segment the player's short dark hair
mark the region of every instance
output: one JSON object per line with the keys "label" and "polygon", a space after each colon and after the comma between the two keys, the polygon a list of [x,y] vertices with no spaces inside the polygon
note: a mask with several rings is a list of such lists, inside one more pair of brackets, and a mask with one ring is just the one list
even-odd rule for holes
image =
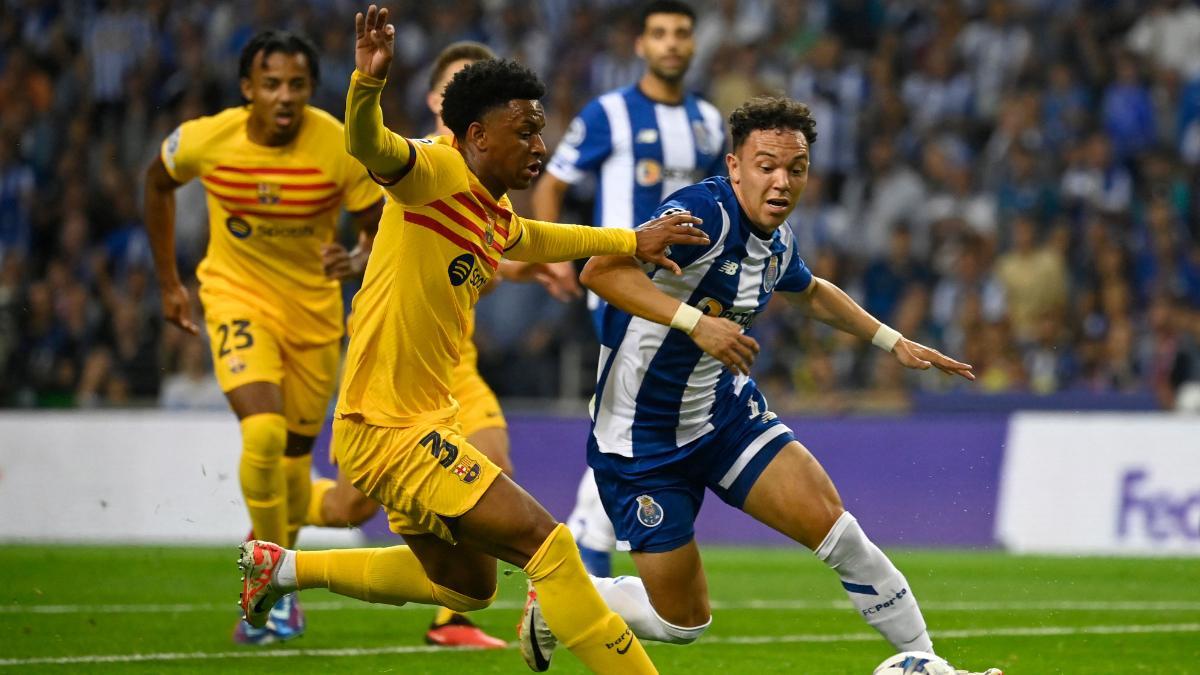
{"label": "player's short dark hair", "polygon": [[496,55],[491,49],[482,43],[471,41],[460,41],[447,46],[436,58],[431,69],[429,79],[429,88],[431,92],[443,76],[447,68],[456,61],[465,60],[471,61],[472,63],[488,59],[495,59]]}
{"label": "player's short dark hair", "polygon": [[239,78],[249,78],[256,58],[261,51],[264,62],[272,53],[281,52],[289,55],[304,54],[314,85],[319,79],[319,63],[317,51],[313,43],[303,36],[281,30],[265,30],[257,34],[246,44],[241,53],[239,64]]}
{"label": "player's short dark hair", "polygon": [[754,130],[793,130],[802,132],[810,146],[817,138],[815,127],[816,123],[808,106],[785,97],[767,96],[759,96],[749,100],[731,114],[729,119],[733,152],[737,151]]}
{"label": "player's short dark hair", "polygon": [[494,108],[504,106],[510,101],[541,99],[545,94],[545,86],[533,71],[513,60],[487,59],[469,65],[455,74],[445,89],[442,110],[442,120],[457,138],[464,138],[471,123],[480,121],[485,114]]}
{"label": "player's short dark hair", "polygon": [[650,16],[656,14],[675,14],[687,16],[694,25],[696,17],[694,9],[686,3],[679,0],[654,0],[644,6],[640,15],[640,30],[644,33],[647,27],[647,22]]}

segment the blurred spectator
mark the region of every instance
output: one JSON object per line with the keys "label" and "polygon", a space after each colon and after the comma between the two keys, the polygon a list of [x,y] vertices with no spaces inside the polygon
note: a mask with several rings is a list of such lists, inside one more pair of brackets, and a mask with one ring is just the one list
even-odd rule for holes
{"label": "blurred spectator", "polygon": [[1012,86],[1023,69],[1032,47],[1032,39],[1025,27],[1015,21],[1012,16],[1013,9],[1007,0],[987,0],[985,17],[969,24],[958,37],[957,46],[974,82],[974,112],[980,119],[989,120],[995,117],[1005,90]]}
{"label": "blurred spectator", "polygon": [[1200,9],[1188,0],[1152,0],[1149,8],[1129,31],[1126,37],[1126,43],[1130,49],[1149,58],[1156,67],[1174,69],[1189,78],[1200,76],[1200,59],[1196,59],[1200,51]]}
{"label": "blurred spectator", "polygon": [[[1094,3],[1003,0],[912,2],[800,0],[697,0],[696,55],[688,82],[726,112],[756,93],[784,92],[810,105],[819,123],[809,185],[790,221],[803,256],[816,273],[840,283],[879,317],[978,366],[981,381],[962,390],[1047,393],[1081,389],[1152,392],[1163,408],[1189,407],[1200,389],[1200,9],[1193,0]],[[212,384],[202,342],[162,327],[140,212],[140,175],[177,122],[239,102],[236,58],[246,39],[263,27],[282,27],[308,34],[320,45],[323,75],[313,102],[340,115],[353,57],[342,0],[149,2],[107,1],[79,3],[7,2],[0,17],[0,402],[12,405],[225,405],[195,383]],[[381,105],[390,128],[418,136],[427,130],[426,71],[437,50],[451,40],[475,38],[534,67],[548,84],[546,142],[552,149],[581,104],[614,82],[630,81],[636,0],[443,0],[394,7],[398,52]],[[772,305],[753,328],[768,349],[755,370],[780,410],[905,410],[914,388],[955,387],[945,379],[910,376],[856,340]],[[512,285],[482,301],[479,316],[481,366],[504,395],[588,397],[596,346],[576,307],[559,308]],[[208,229],[203,187],[197,181],[176,193],[177,252],[186,270],[203,258]],[[564,216],[589,213],[597,185],[586,185],[568,195]]]}
{"label": "blurred spectator", "polygon": [[1003,288],[1013,335],[1019,344],[1029,344],[1038,339],[1042,320],[1060,321],[1063,316],[1069,289],[1066,262],[1053,247],[1040,244],[1036,224],[1031,218],[1022,216],[1013,221],[1012,248],[996,261],[996,276]]}
{"label": "blurred spectator", "polygon": [[1142,82],[1137,63],[1132,56],[1122,53],[1116,57],[1115,79],[1106,89],[1101,103],[1103,125],[1111,140],[1115,158],[1123,163],[1151,146],[1156,141],[1155,121],[1150,92]]}
{"label": "blurred spectator", "polygon": [[931,271],[912,252],[911,237],[906,227],[898,227],[893,230],[887,256],[873,261],[866,269],[863,276],[864,298],[863,306],[875,317],[886,323],[894,323],[896,310],[907,295],[916,292],[925,292],[932,281]]}
{"label": "blurred spectator", "polygon": [[[917,225],[917,216],[926,199],[926,187],[921,175],[898,158],[894,139],[884,136],[875,136],[868,144],[865,172],[850,178],[845,194],[844,202],[851,222],[859,227],[858,252],[869,258],[881,257],[887,253],[891,231],[901,224],[911,228]],[[913,252],[919,255],[928,253],[928,238],[923,230],[914,234]]]}
{"label": "blurred spectator", "polygon": [[225,410],[227,406],[226,399],[215,379],[209,374],[210,356],[207,347],[204,342],[198,339],[190,339],[183,343],[178,366],[178,371],[164,378],[159,398],[159,406],[174,410]]}

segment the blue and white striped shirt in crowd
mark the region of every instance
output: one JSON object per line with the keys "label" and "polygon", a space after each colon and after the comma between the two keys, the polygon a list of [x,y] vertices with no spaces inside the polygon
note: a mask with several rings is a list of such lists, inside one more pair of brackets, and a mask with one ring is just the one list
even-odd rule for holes
{"label": "blue and white striped shirt in crowd", "polygon": [[[648,220],[664,198],[682,188],[708,177],[724,174],[725,130],[720,113],[712,104],[693,94],[687,94],[681,104],[673,105],[653,101],[634,85],[606,93],[589,102],[572,122],[547,167],[548,172],[566,183],[577,184],[589,172],[597,175],[593,224],[599,226],[633,228]],[[589,292],[588,303],[594,314],[602,309],[602,302]]]}

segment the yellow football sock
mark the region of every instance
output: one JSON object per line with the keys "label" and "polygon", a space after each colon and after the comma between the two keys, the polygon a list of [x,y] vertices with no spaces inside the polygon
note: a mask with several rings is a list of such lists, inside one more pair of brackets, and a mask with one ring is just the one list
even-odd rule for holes
{"label": "yellow football sock", "polygon": [[606,605],[587,576],[571,533],[564,525],[559,524],[530,560],[525,569],[536,591],[543,615],[554,635],[592,671],[598,673],[657,673],[645,650],[624,621]]}
{"label": "yellow football sock", "polygon": [[321,478],[312,482],[310,488],[310,496],[304,524],[312,526],[325,527],[332,527],[337,525],[326,521],[323,515],[323,504],[325,495],[337,485],[335,479]]}
{"label": "yellow football sock", "polygon": [[433,623],[436,626],[441,626],[447,624],[456,616],[457,612],[445,607],[439,607],[435,616]]}
{"label": "yellow football sock", "polygon": [[310,503],[312,483],[311,472],[312,459],[311,454],[300,456],[283,458],[283,468],[286,482],[288,531],[288,540],[286,548],[295,548],[298,532],[305,521]]}
{"label": "yellow football sock", "polygon": [[239,478],[255,538],[279,544],[287,544],[288,524],[287,487],[282,462],[287,436],[286,420],[282,415],[271,413],[249,415],[240,422],[243,446],[239,469]]}

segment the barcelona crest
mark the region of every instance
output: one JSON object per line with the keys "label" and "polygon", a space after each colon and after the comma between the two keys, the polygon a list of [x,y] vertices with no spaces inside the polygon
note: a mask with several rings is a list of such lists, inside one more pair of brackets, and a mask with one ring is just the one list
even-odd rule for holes
{"label": "barcelona crest", "polygon": [[636,498],[639,505],[637,512],[637,516],[640,523],[649,528],[657,527],[662,521],[664,517],[664,510],[650,495],[641,495]]}
{"label": "barcelona crest", "polygon": [[282,190],[282,185],[274,183],[261,182],[257,184],[257,196],[259,204],[271,205],[278,204],[281,198]]}
{"label": "barcelona crest", "polygon": [[481,467],[479,463],[467,457],[461,459],[451,470],[453,474],[463,482],[469,484],[475,481],[479,476],[481,472]]}

